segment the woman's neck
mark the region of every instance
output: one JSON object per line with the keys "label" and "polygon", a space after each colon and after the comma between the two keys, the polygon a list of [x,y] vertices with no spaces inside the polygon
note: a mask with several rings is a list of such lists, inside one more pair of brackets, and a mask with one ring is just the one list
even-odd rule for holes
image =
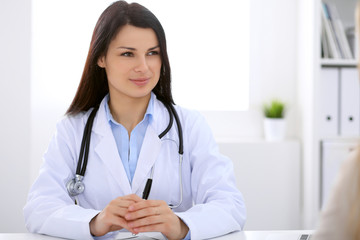
{"label": "woman's neck", "polygon": [[131,132],[135,127],[144,117],[151,95],[150,93],[149,95],[141,98],[134,98],[110,96],[109,104],[109,108],[114,120],[123,125],[127,129],[129,136]]}

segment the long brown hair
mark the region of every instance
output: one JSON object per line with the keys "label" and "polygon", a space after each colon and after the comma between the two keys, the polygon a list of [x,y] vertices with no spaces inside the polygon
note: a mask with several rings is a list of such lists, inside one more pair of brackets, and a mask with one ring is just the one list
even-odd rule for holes
{"label": "long brown hair", "polygon": [[166,103],[174,103],[171,91],[171,71],[167,51],[165,33],[159,21],[153,13],[143,6],[137,3],[133,3],[129,4],[124,1],[116,1],[109,6],[100,16],[94,29],[87,58],[81,79],[75,96],[71,104],[66,113],[70,115],[76,114],[82,111],[86,111],[99,104],[106,94],[109,93],[107,76],[105,70],[97,65],[98,58],[105,55],[108,49],[110,43],[124,25],[128,24],[137,27],[153,29],[157,37],[159,44],[162,63],[159,81],[153,90],[158,99]]}

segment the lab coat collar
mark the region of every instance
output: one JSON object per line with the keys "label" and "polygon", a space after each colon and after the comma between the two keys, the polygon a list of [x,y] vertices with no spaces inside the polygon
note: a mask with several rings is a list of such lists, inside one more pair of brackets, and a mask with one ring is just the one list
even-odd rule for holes
{"label": "lab coat collar", "polygon": [[[149,125],[152,126],[157,134],[158,136],[167,126],[167,124],[169,120],[169,117],[166,109],[164,105],[157,99],[155,94],[152,91],[151,94],[153,99],[153,103],[151,107],[152,108],[150,112],[152,113],[150,119]],[[98,112],[94,120],[93,128],[92,132],[93,131],[97,134],[104,136],[104,128],[106,128],[111,131],[111,127],[109,125],[107,121],[107,117],[105,107],[106,109],[106,101],[108,101],[108,97],[106,95],[101,102],[99,107]],[[88,114],[89,116],[90,112],[90,110]],[[86,122],[87,118],[85,121]]]}
{"label": "lab coat collar", "polygon": [[156,132],[158,136],[159,135],[165,130],[168,125],[169,121],[169,114],[166,108],[161,101],[159,101],[154,93],[153,92],[150,94],[154,95],[151,97],[154,97],[153,110],[154,114],[153,114],[149,124]]}

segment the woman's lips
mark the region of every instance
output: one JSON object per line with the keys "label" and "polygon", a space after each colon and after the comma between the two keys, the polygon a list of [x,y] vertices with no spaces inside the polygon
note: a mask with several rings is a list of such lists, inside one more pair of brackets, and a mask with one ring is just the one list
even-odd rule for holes
{"label": "woman's lips", "polygon": [[138,86],[143,86],[147,84],[150,80],[150,78],[137,78],[135,79],[130,79],[131,81],[132,82]]}

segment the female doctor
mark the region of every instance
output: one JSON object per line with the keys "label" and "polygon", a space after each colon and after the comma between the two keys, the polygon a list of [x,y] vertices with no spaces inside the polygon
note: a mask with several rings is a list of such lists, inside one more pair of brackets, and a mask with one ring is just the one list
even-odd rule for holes
{"label": "female doctor", "polygon": [[[167,53],[165,36],[162,26],[154,15],[144,7],[135,3],[129,4],[124,1],[116,1],[103,12],[95,26],[85,67],[76,95],[65,116],[57,125],[56,132],[49,145],[38,177],[30,190],[24,212],[27,229],[32,232],[73,239],[91,239],[95,236],[109,236],[117,230],[128,230],[135,234],[142,232],[160,232],[169,239],[201,239],[219,236],[243,228],[245,220],[245,207],[241,193],[236,189],[232,161],[220,154],[210,130],[203,117],[196,112],[174,106],[171,91],[170,67]],[[145,186],[152,182],[151,189]]]}

